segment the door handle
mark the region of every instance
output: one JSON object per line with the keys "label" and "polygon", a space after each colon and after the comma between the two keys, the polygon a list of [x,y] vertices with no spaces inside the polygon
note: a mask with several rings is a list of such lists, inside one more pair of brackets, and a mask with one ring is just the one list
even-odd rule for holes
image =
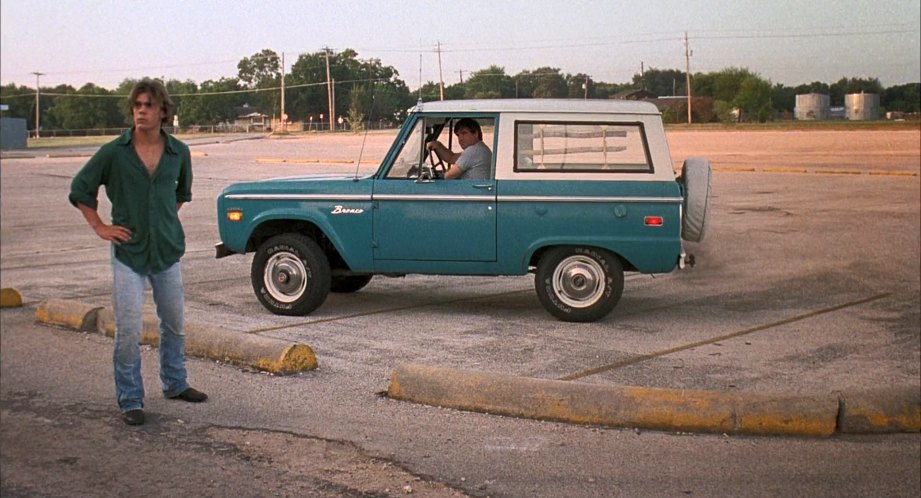
{"label": "door handle", "polygon": [[485,189],[489,191],[492,191],[494,187],[493,184],[477,184],[472,186],[475,188],[480,189]]}

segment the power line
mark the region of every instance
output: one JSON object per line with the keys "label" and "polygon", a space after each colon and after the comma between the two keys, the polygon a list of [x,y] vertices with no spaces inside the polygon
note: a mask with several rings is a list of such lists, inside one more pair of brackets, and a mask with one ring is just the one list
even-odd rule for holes
{"label": "power line", "polygon": [[[650,32],[628,37],[601,37],[570,39],[557,39],[547,43],[504,44],[476,47],[465,41],[463,46],[452,49],[449,43],[439,43],[438,47],[426,48],[387,48],[369,47],[349,48],[362,53],[431,53],[499,52],[510,51],[585,48],[632,44],[671,42],[681,41],[682,37],[679,33],[659,32]],[[918,33],[917,23],[896,23],[853,26],[820,26],[805,28],[790,27],[786,28],[753,30],[710,30],[697,32],[689,31],[689,36],[697,40],[787,39],[862,36],[877,36],[899,34]],[[167,65],[96,69],[80,71],[51,71],[44,73],[50,76],[69,75],[87,73],[91,74],[144,71],[183,68],[231,63],[238,63],[239,60],[225,59]],[[288,51],[298,55],[311,54],[333,49],[326,48],[313,51],[308,50]],[[272,57],[272,55],[255,54],[246,58],[253,60]]]}

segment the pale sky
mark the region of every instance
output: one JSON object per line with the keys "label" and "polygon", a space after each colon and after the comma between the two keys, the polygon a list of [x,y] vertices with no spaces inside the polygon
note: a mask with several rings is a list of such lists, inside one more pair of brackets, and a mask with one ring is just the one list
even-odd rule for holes
{"label": "pale sky", "polygon": [[66,83],[78,88],[89,82],[113,90],[124,78],[159,77],[199,82],[237,76],[237,62],[267,48],[284,55],[287,71],[300,53],[313,53],[324,48],[357,50],[359,59],[379,58],[384,65],[395,67],[411,90],[423,82],[440,80],[436,44],[441,44],[441,73],[447,85],[491,65],[502,66],[509,75],[548,66],[569,74],[584,73],[596,80],[612,83],[628,83],[641,67],[685,70],[684,32],[689,36],[691,73],[716,71],[729,67],[744,67],[764,78],[790,86],[817,81],[832,83],[843,77],[877,77],[885,87],[921,80],[921,0],[522,0],[518,1],[350,0],[312,1],[276,0],[3,0],[0,4],[0,82],[34,87],[37,70],[43,88]]}

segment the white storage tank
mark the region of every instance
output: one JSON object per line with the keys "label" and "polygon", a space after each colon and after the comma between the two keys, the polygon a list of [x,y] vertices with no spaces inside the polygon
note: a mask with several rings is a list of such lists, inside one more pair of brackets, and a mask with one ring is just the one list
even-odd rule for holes
{"label": "white storage tank", "polygon": [[851,120],[874,120],[879,119],[880,115],[879,94],[859,93],[851,94],[845,95],[845,105],[846,119]]}
{"label": "white storage tank", "polygon": [[796,95],[796,103],[794,111],[794,118],[797,120],[824,120],[828,119],[830,105],[829,96],[825,94],[811,93]]}

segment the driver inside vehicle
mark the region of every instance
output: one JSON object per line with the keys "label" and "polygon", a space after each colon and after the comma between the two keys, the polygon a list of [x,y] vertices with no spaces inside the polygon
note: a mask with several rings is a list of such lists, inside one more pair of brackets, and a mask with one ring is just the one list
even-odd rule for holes
{"label": "driver inside vehicle", "polygon": [[427,149],[435,153],[440,160],[452,165],[444,174],[444,179],[488,179],[490,174],[491,160],[491,151],[484,142],[481,127],[476,120],[469,118],[462,118],[455,123],[453,131],[463,152],[454,152],[438,141],[431,141],[426,144]]}

